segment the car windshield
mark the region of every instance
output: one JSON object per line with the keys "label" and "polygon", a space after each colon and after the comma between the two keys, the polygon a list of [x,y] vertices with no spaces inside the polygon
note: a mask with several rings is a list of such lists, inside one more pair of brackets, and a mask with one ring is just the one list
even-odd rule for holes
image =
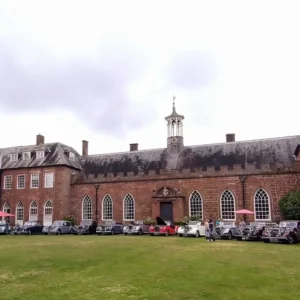
{"label": "car windshield", "polygon": [[92,221],[88,220],[82,220],[80,224],[82,226],[86,226],[92,224]]}
{"label": "car windshield", "polygon": [[27,221],[29,222],[25,222],[24,225],[25,226],[32,226],[36,224],[36,222],[32,221]]}
{"label": "car windshield", "polygon": [[192,225],[197,225],[198,222],[196,221],[189,221],[189,223],[187,224]]}
{"label": "car windshield", "polygon": [[265,223],[257,222],[252,222],[251,221],[250,226],[265,226],[266,224]]}
{"label": "car windshield", "polygon": [[62,223],[64,222],[60,221],[56,221],[55,222],[54,221],[52,225],[53,227],[56,226],[62,226]]}
{"label": "car windshield", "polygon": [[280,222],[280,227],[288,227],[286,228],[296,227],[296,223],[294,222]]}

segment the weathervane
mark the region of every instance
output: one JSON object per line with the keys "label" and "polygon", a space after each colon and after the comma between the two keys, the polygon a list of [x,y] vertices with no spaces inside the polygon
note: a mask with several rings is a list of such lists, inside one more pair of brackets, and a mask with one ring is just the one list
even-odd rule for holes
{"label": "weathervane", "polygon": [[173,109],[175,106],[175,102],[176,96],[173,96]]}

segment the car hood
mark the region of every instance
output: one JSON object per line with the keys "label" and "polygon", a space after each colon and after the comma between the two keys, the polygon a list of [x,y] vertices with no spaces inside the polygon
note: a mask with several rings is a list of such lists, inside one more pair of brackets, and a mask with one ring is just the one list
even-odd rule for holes
{"label": "car hood", "polygon": [[167,226],[167,223],[160,217],[156,217],[157,226],[158,225]]}

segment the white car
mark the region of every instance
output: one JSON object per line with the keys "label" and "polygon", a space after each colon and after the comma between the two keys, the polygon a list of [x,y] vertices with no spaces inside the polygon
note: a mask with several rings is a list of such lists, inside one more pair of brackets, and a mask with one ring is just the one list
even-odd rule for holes
{"label": "white car", "polygon": [[205,236],[205,226],[200,224],[202,223],[198,221],[189,221],[188,225],[182,226],[179,227],[177,233],[180,237],[185,236],[192,236],[196,237]]}

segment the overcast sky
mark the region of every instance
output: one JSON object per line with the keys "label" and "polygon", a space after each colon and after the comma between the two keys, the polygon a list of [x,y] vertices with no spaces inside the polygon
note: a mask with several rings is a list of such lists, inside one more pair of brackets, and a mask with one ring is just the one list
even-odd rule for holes
{"label": "overcast sky", "polygon": [[70,145],[81,153],[81,139],[89,140],[89,154],[124,151],[129,150],[129,143],[139,143],[140,149],[165,147],[167,134],[165,116],[172,112],[172,96],[176,95],[177,112],[184,115],[184,144],[189,145],[224,142],[226,133],[235,133],[237,140],[255,139],[299,134],[300,68],[300,44],[299,40],[300,18],[300,1],[228,1],[153,1],[99,1],[80,1],[54,0],[48,1],[0,0],[0,126],[1,132],[0,147],[34,144],[37,133],[44,134],[46,142],[58,141]]}

